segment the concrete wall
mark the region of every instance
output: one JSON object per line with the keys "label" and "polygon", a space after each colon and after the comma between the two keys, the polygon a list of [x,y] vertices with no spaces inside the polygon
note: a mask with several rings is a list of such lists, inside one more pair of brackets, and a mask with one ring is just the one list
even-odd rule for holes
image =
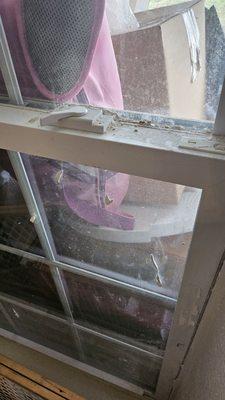
{"label": "concrete wall", "polygon": [[205,313],[187,359],[184,364],[183,371],[180,378],[177,383],[177,388],[171,400],[225,400],[225,273],[223,268],[214,289]]}

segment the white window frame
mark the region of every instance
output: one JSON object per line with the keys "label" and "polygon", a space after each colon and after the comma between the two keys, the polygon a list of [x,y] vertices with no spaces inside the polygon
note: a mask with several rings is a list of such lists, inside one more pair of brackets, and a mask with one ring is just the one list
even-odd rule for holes
{"label": "white window frame", "polygon": [[[172,388],[173,382],[180,370],[196,330],[208,296],[219,267],[224,248],[225,238],[225,189],[224,180],[225,154],[211,152],[212,148],[225,147],[225,138],[215,136],[210,133],[196,133],[185,130],[168,129],[168,127],[152,127],[150,123],[145,126],[131,121],[120,122],[117,114],[118,121],[103,135],[89,132],[74,131],[57,127],[41,127],[39,121],[47,112],[17,106],[3,105],[0,108],[0,148],[40,156],[93,166],[144,177],[199,188],[203,190],[188,258],[173,323],[168,342],[156,393],[156,399],[167,399]],[[193,149],[187,147],[190,140],[200,146]]]}
{"label": "white window frame", "polygon": [[[23,153],[92,166],[143,177],[202,189],[202,195],[197,215],[192,241],[189,252],[173,323],[170,333],[154,399],[167,400],[173,388],[173,383],[183,365],[200,320],[212,286],[221,266],[225,243],[225,176],[225,138],[220,124],[220,136],[213,135],[213,125],[209,123],[165,120],[146,114],[110,111],[104,110],[103,113],[113,115],[115,120],[105,134],[66,129],[59,126],[42,127],[39,120],[49,111],[2,104],[0,108],[0,148],[8,150],[13,166],[19,165],[18,179],[22,189],[37,231],[44,247],[51,266],[54,265],[52,272],[67,317],[73,319],[69,303],[60,278],[60,269],[65,267],[56,261],[49,233],[35,199],[25,170],[19,153]],[[12,66],[5,52],[5,73],[8,77],[10,97],[18,104],[22,104],[16,83]],[[130,390],[136,391],[133,386],[105,374],[105,379]],[[26,345],[45,352],[41,347],[24,339]],[[5,43],[0,42],[0,50],[5,51]],[[48,351],[52,357],[59,357],[54,351]],[[11,335],[11,339],[21,341],[21,338]],[[145,391],[136,390],[137,394],[144,395]],[[97,375],[97,372],[90,368],[89,372]],[[60,358],[71,364],[67,357]],[[73,339],[77,340],[75,327]],[[89,275],[92,272],[82,272]],[[114,284],[124,284],[119,281]],[[82,365],[75,364],[82,369]],[[100,277],[105,280],[110,278]],[[3,329],[0,334],[4,335]]]}

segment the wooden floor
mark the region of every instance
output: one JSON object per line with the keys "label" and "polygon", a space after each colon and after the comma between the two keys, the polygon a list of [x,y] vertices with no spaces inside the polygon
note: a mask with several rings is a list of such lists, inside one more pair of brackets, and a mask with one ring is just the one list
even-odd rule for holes
{"label": "wooden floor", "polygon": [[48,380],[36,373],[28,369],[1,355],[0,356],[0,398],[3,400],[24,400],[28,398],[32,400],[83,400],[85,399],[68,390],[60,386],[55,383]]}

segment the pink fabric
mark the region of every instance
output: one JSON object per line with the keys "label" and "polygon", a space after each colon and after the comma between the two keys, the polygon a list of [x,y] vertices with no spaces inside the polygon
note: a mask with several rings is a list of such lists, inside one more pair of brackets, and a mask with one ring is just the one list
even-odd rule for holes
{"label": "pink fabric", "polygon": [[17,25],[19,36],[20,42],[22,46],[25,60],[33,81],[37,88],[43,96],[47,98],[52,100],[56,100],[59,102],[65,102],[70,100],[80,92],[83,87],[84,83],[87,79],[95,50],[96,44],[98,40],[99,34],[100,29],[101,29],[104,12],[105,0],[100,0],[94,1],[95,7],[95,21],[93,27],[90,41],[89,46],[86,57],[84,61],[82,73],[81,74],[79,80],[74,88],[68,92],[61,95],[56,95],[55,93],[51,92],[43,85],[38,76],[37,70],[36,70],[38,66],[34,66],[30,57],[29,52],[26,41],[26,34],[23,23],[22,18],[22,6],[23,0],[17,0],[15,8]]}
{"label": "pink fabric", "polygon": [[132,230],[134,225],[134,220],[133,216],[121,212],[119,208],[128,189],[129,183],[129,176],[121,173],[110,174],[112,175],[107,177],[107,172],[95,169],[96,176],[90,175],[86,172],[82,178],[82,171],[79,175],[79,179],[72,180],[65,175],[62,181],[64,196],[69,206],[77,215],[93,224],[124,230]]}
{"label": "pink fabric", "polygon": [[[24,29],[22,21],[21,8],[22,0],[0,0],[0,14],[2,18],[11,53],[16,70],[18,79],[23,96],[29,98],[45,98],[62,102],[67,101],[73,101],[76,95],[83,89],[84,89],[90,104],[98,106],[122,109],[123,105],[121,86],[113,47],[108,24],[106,16],[103,16],[104,8],[104,0],[96,0],[96,20],[91,39],[88,54],[84,63],[84,68],[79,81],[76,86],[68,93],[58,96],[48,91],[40,81],[36,72],[35,66],[33,66],[27,48]],[[0,86],[2,90],[4,85],[2,77],[0,77]]]}
{"label": "pink fabric", "polygon": [[73,100],[76,95],[81,91],[89,73],[98,40],[104,14],[105,0],[93,0],[95,4],[95,20],[93,26],[92,33],[87,54],[85,58],[81,75],[75,87],[69,92],[58,95],[48,90],[39,79],[37,71],[38,66],[34,66],[30,57],[26,41],[26,34],[22,18],[22,6],[23,0],[0,0],[0,15],[2,16],[4,28],[5,29],[11,53],[16,70],[22,93],[23,96],[33,98],[45,98],[59,102],[64,102]]}
{"label": "pink fabric", "polygon": [[[77,83],[73,89],[66,93],[58,95],[49,91],[40,80],[38,74],[38,65],[33,65],[27,46],[25,28],[23,22],[23,0],[0,0],[0,11],[19,83],[23,97],[32,98],[45,98],[59,102],[70,101],[76,101],[76,97],[82,89],[85,93],[89,103],[97,106],[123,109],[123,101],[119,75],[107,19],[104,14],[105,0],[95,0],[95,18],[87,54],[84,60],[83,69]],[[111,174],[97,169],[99,177],[94,182],[90,183],[91,177],[83,176],[84,182],[80,182],[76,177],[69,178],[63,173],[63,192],[68,205],[77,215],[91,223],[99,225],[121,229],[133,229],[134,223],[134,218],[121,212],[119,208],[127,192],[129,183],[129,176],[125,174]],[[2,88],[4,81],[0,82]],[[90,181],[85,183],[85,179]]]}
{"label": "pink fabric", "polygon": [[90,104],[102,107],[107,107],[119,109],[123,109],[123,99],[119,75],[115,56],[109,28],[106,16],[104,16],[102,27],[99,36],[94,55],[89,73],[83,87]]}

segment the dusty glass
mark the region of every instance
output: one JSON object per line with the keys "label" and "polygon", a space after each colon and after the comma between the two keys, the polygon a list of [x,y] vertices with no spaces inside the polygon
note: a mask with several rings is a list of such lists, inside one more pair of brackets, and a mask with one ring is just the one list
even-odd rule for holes
{"label": "dusty glass", "polygon": [[[130,4],[133,9],[129,8],[129,1],[113,0],[106,2],[106,15],[103,1],[89,1],[80,3],[72,2],[66,8],[63,2],[51,14],[51,1],[38,1],[33,14],[33,2],[23,1],[15,14],[14,6],[1,5],[2,20],[23,98],[27,105],[31,103],[41,107],[55,107],[66,102],[91,104],[106,107],[158,114],[180,119],[203,120],[214,121],[225,73],[223,60],[225,52],[224,25],[224,5],[222,0],[199,0],[181,2],[176,0],[155,0],[148,2],[131,0]],[[7,86],[0,78],[0,91],[4,102],[7,95]],[[22,26],[20,31],[17,26]]]}
{"label": "dusty glass", "polygon": [[38,254],[42,254],[42,250],[30,216],[15,174],[6,151],[4,150],[0,150],[0,244],[2,244]]}

